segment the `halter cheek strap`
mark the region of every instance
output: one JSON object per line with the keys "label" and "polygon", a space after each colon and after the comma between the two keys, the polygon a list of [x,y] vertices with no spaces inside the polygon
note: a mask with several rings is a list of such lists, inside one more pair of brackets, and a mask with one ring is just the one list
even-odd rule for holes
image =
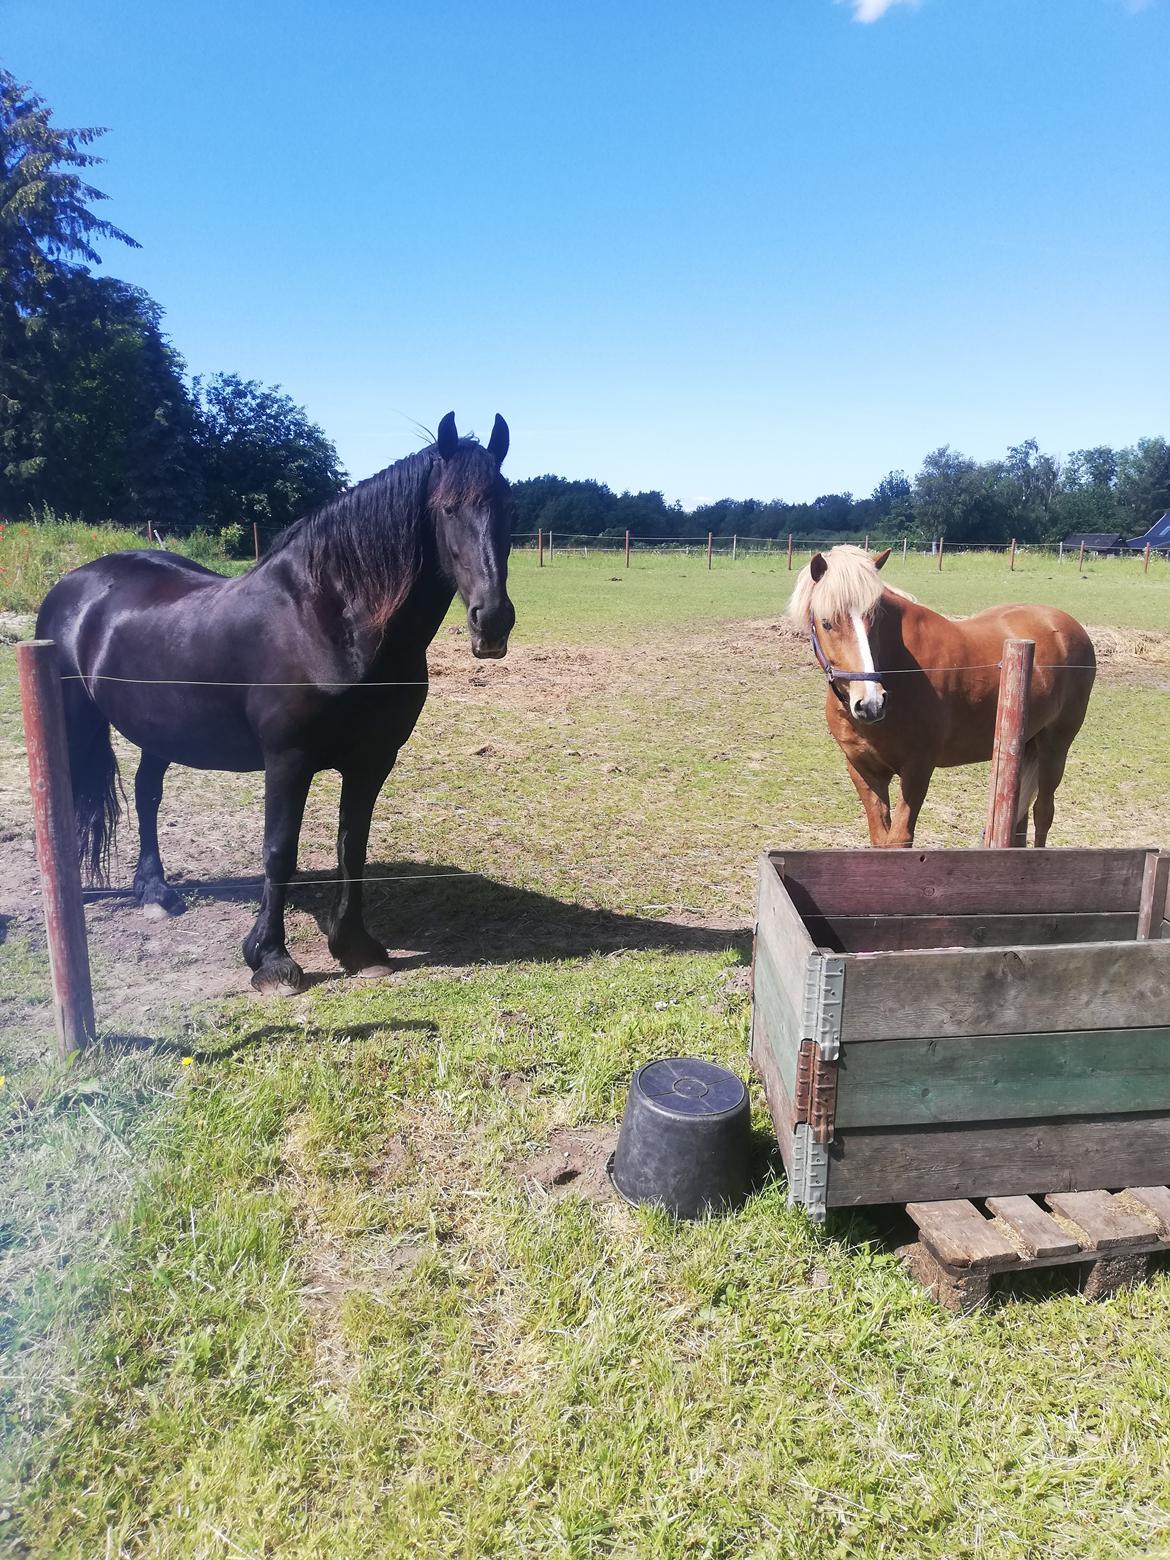
{"label": "halter cheek strap", "polygon": [[848,707],[848,699],[840,684],[854,681],[873,682],[883,685],[883,674],[877,671],[869,672],[849,672],[836,669],[825,653],[819,641],[814,613],[810,610],[809,619],[810,641],[815,657],[825,674],[831,689],[843,706]]}

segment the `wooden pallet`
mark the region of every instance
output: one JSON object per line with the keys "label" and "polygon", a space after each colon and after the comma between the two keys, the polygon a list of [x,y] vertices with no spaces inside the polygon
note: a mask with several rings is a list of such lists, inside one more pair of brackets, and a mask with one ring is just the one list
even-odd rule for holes
{"label": "wooden pallet", "polygon": [[1170,1186],[1133,1187],[1113,1195],[1107,1191],[1053,1192],[1043,1198],[1046,1208],[1031,1196],[988,1197],[985,1212],[971,1200],[908,1203],[907,1212],[918,1227],[919,1240],[900,1252],[913,1276],[943,1305],[958,1312],[987,1303],[994,1275],[1072,1264],[1088,1264],[1082,1293],[1096,1300],[1145,1280],[1152,1255],[1170,1252]]}

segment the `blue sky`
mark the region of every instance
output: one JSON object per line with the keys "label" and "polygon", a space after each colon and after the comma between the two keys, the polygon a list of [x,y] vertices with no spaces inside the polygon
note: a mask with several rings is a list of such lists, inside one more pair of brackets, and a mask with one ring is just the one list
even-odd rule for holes
{"label": "blue sky", "polygon": [[1031,434],[1056,451],[1170,431],[1170,0],[589,0],[589,4],[256,0],[160,5],[157,0],[2,0],[0,57],[48,98],[62,124],[106,124],[105,213],[138,237],[143,250],[106,249],[107,268],[150,290],[192,372],[228,369],[283,386],[329,431],[355,479],[417,446],[411,418],[433,426],[447,409],[485,435],[498,409],[513,427],[512,476],[553,471],[694,500],[728,495],[804,499],[834,488],[867,493],[891,466],[910,470],[943,441],[984,458]]}

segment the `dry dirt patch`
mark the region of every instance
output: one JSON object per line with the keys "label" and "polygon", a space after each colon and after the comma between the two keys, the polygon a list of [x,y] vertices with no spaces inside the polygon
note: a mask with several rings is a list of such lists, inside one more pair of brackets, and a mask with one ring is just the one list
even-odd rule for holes
{"label": "dry dirt patch", "polygon": [[611,1201],[615,1195],[609,1179],[608,1165],[617,1143],[618,1129],[614,1127],[564,1127],[553,1130],[547,1146],[509,1167],[513,1175],[525,1185],[537,1187],[548,1196],[555,1199],[571,1194],[581,1196],[592,1202]]}

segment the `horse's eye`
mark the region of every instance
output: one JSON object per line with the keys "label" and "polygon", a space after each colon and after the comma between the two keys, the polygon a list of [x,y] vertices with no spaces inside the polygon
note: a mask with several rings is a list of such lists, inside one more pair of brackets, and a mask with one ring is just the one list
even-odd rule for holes
{"label": "horse's eye", "polygon": [[823,629],[827,631],[831,631],[832,625],[831,620],[822,620],[822,625]]}

